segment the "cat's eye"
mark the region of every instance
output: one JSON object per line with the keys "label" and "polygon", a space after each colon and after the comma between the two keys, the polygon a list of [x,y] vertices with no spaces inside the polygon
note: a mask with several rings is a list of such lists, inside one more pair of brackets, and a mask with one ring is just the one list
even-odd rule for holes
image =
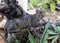
{"label": "cat's eye", "polygon": [[1,3],[3,2],[5,1],[1,1]]}

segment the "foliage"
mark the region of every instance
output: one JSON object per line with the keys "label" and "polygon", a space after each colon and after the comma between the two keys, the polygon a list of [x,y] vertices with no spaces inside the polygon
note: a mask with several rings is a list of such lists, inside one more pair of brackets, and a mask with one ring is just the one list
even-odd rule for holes
{"label": "foliage", "polygon": [[53,12],[54,12],[57,6],[56,5],[56,4],[60,4],[60,0],[30,0],[29,5],[30,8],[38,8],[38,5],[42,6],[42,8],[46,10],[47,9],[48,11],[48,9],[52,11]]}
{"label": "foliage", "polygon": [[29,30],[28,29],[29,36],[28,34],[28,39],[30,43],[36,43],[36,41],[32,35],[31,34]]}
{"label": "foliage", "polygon": [[45,26],[45,29],[43,33],[42,37],[40,41],[40,43],[47,43],[47,39],[46,41],[47,35],[47,31],[50,25],[49,19],[48,22]]}
{"label": "foliage", "polygon": [[50,9],[53,13],[54,12],[56,8],[56,4],[59,3],[60,3],[60,0],[43,0],[42,3],[45,9],[46,8],[50,7]]}
{"label": "foliage", "polygon": [[[17,40],[16,36],[12,33],[12,38],[14,42],[15,43],[19,43],[21,42]],[[10,40],[5,40],[8,42],[6,43],[10,43]]]}
{"label": "foliage", "polygon": [[14,34],[12,34],[13,37],[15,41],[15,43],[20,43],[16,38]]}
{"label": "foliage", "polygon": [[[42,36],[40,43],[49,43],[49,41],[50,39],[51,41],[50,42],[53,43],[58,42],[56,43],[60,43],[60,27],[55,25],[56,24],[48,24],[47,22],[47,24],[45,27],[50,27],[48,26],[47,25],[50,25],[54,28],[51,28],[54,30],[48,29],[50,28],[45,28],[45,30]],[[56,41],[59,40],[59,42]]]}
{"label": "foliage", "polygon": [[56,24],[52,24],[52,26],[55,31],[50,30],[52,31],[48,31],[48,35],[49,35],[47,39],[52,40],[52,42],[50,43],[55,43],[58,39],[59,41],[59,42],[56,43],[60,43],[60,32],[60,27],[55,25]]}
{"label": "foliage", "polygon": [[29,0],[29,6],[27,7],[31,8],[29,9],[36,8],[38,7],[38,3],[39,4],[43,1],[41,0]]}

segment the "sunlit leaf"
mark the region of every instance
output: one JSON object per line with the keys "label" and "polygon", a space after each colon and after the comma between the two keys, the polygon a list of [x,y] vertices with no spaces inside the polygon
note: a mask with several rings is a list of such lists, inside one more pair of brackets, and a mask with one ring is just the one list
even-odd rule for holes
{"label": "sunlit leaf", "polygon": [[50,8],[53,13],[55,10],[55,2],[51,2],[50,4]]}
{"label": "sunlit leaf", "polygon": [[48,5],[47,4],[43,4],[43,8],[46,9],[48,8]]}
{"label": "sunlit leaf", "polygon": [[53,43],[55,43],[57,40],[59,36],[55,36],[57,37],[53,39],[52,42]]}
{"label": "sunlit leaf", "polygon": [[53,39],[59,36],[57,35],[53,36],[51,36],[46,39],[50,40]]}
{"label": "sunlit leaf", "polygon": [[57,0],[57,3],[60,3],[60,0]]}
{"label": "sunlit leaf", "polygon": [[50,0],[44,0],[44,3],[50,3]]}

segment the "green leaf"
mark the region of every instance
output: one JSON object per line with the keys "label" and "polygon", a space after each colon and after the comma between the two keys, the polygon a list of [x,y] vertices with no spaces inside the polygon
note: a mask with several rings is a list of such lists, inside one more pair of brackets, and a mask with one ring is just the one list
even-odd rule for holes
{"label": "green leaf", "polygon": [[60,34],[60,27],[58,25],[57,29]]}
{"label": "green leaf", "polygon": [[47,4],[43,4],[43,8],[46,9],[48,8],[48,5]]}
{"label": "green leaf", "polygon": [[36,43],[36,41],[32,35],[31,34],[29,30],[28,29],[29,36],[28,34],[28,38],[30,42],[31,43]]}
{"label": "green leaf", "polygon": [[47,32],[50,33],[54,33],[52,30],[48,29]]}
{"label": "green leaf", "polygon": [[44,0],[44,3],[50,3],[50,0]]}
{"label": "green leaf", "polygon": [[57,31],[58,33],[57,26],[55,24],[52,24],[52,26],[56,33]]}
{"label": "green leaf", "polygon": [[43,33],[42,37],[40,41],[40,43],[44,43],[45,37],[45,36],[50,25],[49,19],[50,20],[49,18],[47,25],[46,23],[45,28],[45,29]]}
{"label": "green leaf", "polygon": [[50,40],[53,39],[59,36],[57,35],[53,36],[51,36],[46,39]]}
{"label": "green leaf", "polygon": [[16,38],[14,34],[12,32],[12,35],[15,41],[15,43],[20,43]]}
{"label": "green leaf", "polygon": [[58,35],[58,33],[46,33],[51,36],[54,35]]}
{"label": "green leaf", "polygon": [[50,4],[50,8],[53,13],[55,10],[55,2],[51,2]]}
{"label": "green leaf", "polygon": [[53,32],[53,31],[48,29],[47,32],[47,34],[51,36],[54,35],[58,35],[58,33]]}
{"label": "green leaf", "polygon": [[57,0],[57,3],[60,3],[60,0]]}
{"label": "green leaf", "polygon": [[38,0],[37,3],[37,4],[42,3],[42,0]]}
{"label": "green leaf", "polygon": [[52,41],[52,43],[55,43],[57,40],[59,36],[57,35]]}
{"label": "green leaf", "polygon": [[34,8],[37,8],[38,4],[37,6],[38,2],[35,0],[30,0],[30,2]]}

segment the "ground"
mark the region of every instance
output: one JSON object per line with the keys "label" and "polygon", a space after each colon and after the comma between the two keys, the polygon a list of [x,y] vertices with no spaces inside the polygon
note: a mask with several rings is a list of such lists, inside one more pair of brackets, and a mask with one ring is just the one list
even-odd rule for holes
{"label": "ground", "polygon": [[[56,20],[60,20],[60,12],[57,13],[57,12],[54,12],[54,13],[48,13],[46,12],[46,14],[45,14],[43,19],[48,20],[49,17],[51,22],[55,22]],[[0,36],[0,43],[4,43],[4,39]],[[4,36],[4,33],[3,32],[0,33]],[[31,10],[30,12],[32,12]],[[28,13],[29,13],[29,12]],[[35,12],[34,12],[35,13]],[[32,14],[33,14],[33,13]]]}

